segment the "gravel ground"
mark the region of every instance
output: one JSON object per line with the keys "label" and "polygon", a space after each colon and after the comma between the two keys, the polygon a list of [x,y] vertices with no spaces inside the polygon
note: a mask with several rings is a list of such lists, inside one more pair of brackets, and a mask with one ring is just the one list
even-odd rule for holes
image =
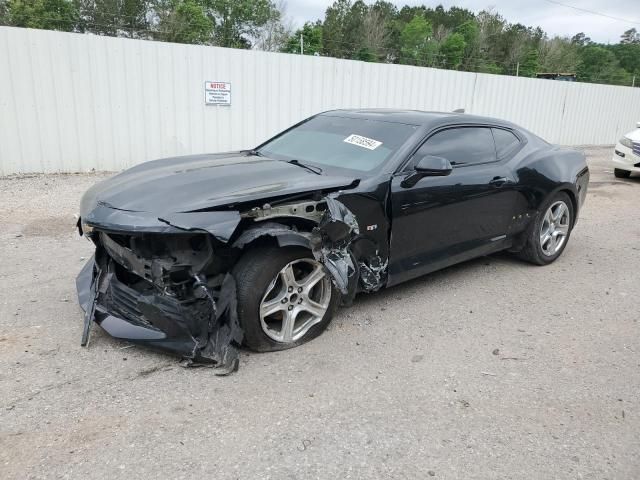
{"label": "gravel ground", "polygon": [[182,369],[172,357],[128,345],[95,328],[89,348],[79,347],[82,319],[75,297],[74,278],[93,248],[74,233],[74,215],[82,192],[104,175],[55,175],[0,178],[0,479],[51,478],[217,478],[443,478],[640,479],[640,340],[637,309],[637,294],[640,265],[640,178],[616,181],[607,162],[611,149],[588,149],[592,177],[587,203],[563,257],[545,268],[524,264],[505,254],[481,258],[373,295],[360,296],[353,307],[339,311],[328,331],[313,342],[293,350],[269,354],[243,352],[240,370],[230,377],[216,378],[209,369]]}

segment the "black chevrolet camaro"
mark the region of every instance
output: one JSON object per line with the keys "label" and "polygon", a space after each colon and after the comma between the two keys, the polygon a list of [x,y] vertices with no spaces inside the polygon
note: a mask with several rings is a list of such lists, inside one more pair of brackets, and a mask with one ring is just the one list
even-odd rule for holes
{"label": "black chevrolet camaro", "polygon": [[553,146],[526,130],[508,122],[464,114],[389,110],[339,110],[316,114],[252,150],[164,159],[140,164],[90,188],[82,198],[78,229],[96,245],[95,254],[77,277],[79,301],[86,313],[82,343],[86,345],[93,320],[114,337],[177,353],[191,363],[211,363],[221,375],[236,369],[239,345],[259,351],[272,351],[299,345],[322,333],[339,304],[350,303],[358,292],[372,292],[478,256],[508,249],[531,263],[545,266],[558,258],[566,246],[586,195],[589,173],[583,153]]}

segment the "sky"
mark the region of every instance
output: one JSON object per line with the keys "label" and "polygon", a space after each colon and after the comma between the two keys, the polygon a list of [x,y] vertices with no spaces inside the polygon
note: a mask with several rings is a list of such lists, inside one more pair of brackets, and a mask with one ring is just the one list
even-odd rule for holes
{"label": "sky", "polygon": [[[534,27],[539,26],[551,36],[557,35],[570,37],[579,32],[583,32],[594,41],[605,43],[617,43],[621,34],[626,30],[635,27],[640,32],[640,0],[556,0],[561,3],[627,20],[627,22],[580,11],[553,3],[549,0],[432,0],[389,0],[401,8],[404,4],[413,6],[423,4],[429,7],[434,7],[441,4],[447,9],[453,6],[464,8],[477,12],[492,7],[511,23],[519,23]],[[333,3],[333,0],[286,0],[286,14],[296,28],[308,21],[323,19],[326,8]],[[369,5],[376,0],[364,0]]]}

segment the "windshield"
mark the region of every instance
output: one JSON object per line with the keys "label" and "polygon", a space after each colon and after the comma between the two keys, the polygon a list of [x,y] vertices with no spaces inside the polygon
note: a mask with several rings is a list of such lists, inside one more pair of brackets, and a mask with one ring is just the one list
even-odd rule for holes
{"label": "windshield", "polygon": [[417,126],[371,120],[319,115],[292,129],[264,145],[259,150],[261,154],[279,160],[298,160],[303,163],[309,163],[317,165],[350,169],[364,172],[371,171],[382,165],[415,131]]}

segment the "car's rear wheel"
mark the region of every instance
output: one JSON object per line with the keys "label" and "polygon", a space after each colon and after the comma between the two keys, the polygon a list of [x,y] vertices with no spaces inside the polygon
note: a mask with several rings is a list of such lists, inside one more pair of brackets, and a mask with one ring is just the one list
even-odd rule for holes
{"label": "car's rear wheel", "polygon": [[563,252],[569,239],[573,224],[574,216],[573,204],[567,194],[563,192],[559,192],[546,202],[531,225],[526,233],[527,237],[525,246],[520,253],[520,257],[532,263],[540,265],[546,265],[556,260]]}
{"label": "car's rear wheel", "polygon": [[283,248],[271,247],[250,249],[234,267],[233,274],[237,283],[238,317],[244,332],[244,344],[255,351],[273,351],[287,349],[304,343],[319,335],[329,323],[339,303],[339,293],[333,285],[323,266],[313,258],[309,250],[296,247]]}
{"label": "car's rear wheel", "polygon": [[631,171],[620,169],[616,169],[618,168],[614,169],[614,174],[616,178],[629,178],[631,174]]}

